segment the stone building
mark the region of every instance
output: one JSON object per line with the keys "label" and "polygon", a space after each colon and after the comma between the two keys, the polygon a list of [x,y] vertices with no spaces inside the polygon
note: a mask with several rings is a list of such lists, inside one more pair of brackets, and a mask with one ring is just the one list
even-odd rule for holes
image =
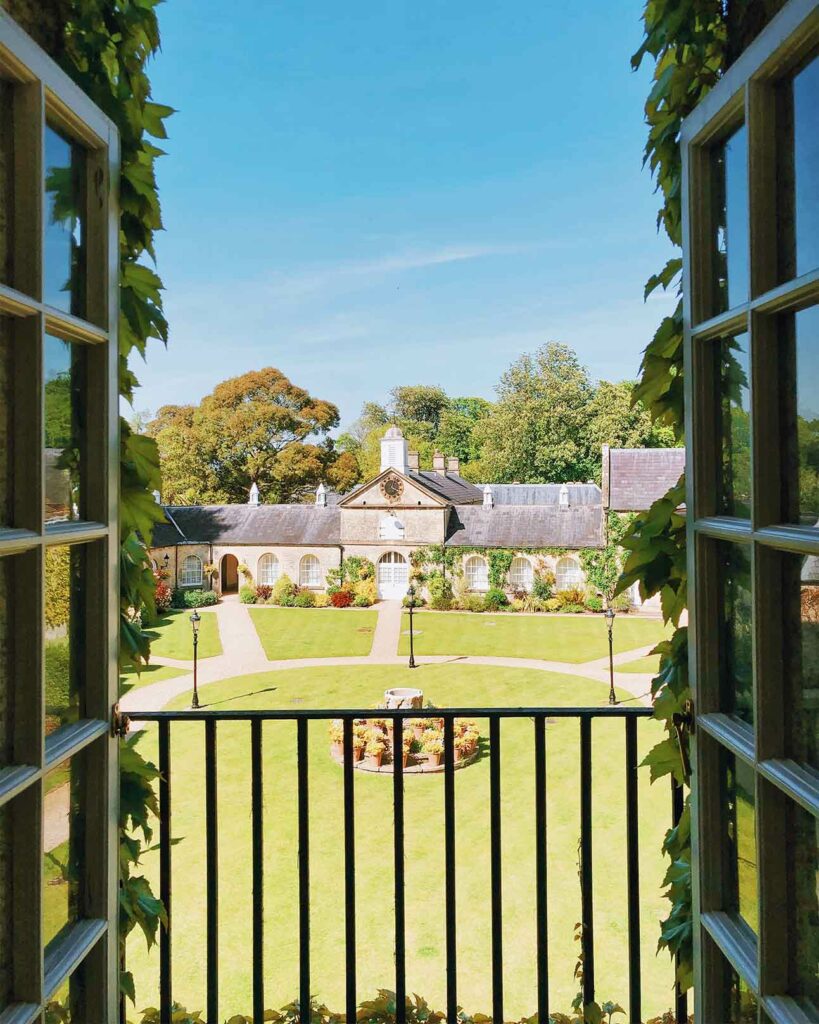
{"label": "stone building", "polygon": [[[324,591],[327,573],[348,556],[363,556],[375,563],[379,596],[385,599],[402,597],[408,587],[411,552],[435,544],[461,551],[462,570],[469,589],[479,592],[489,589],[489,565],[483,549],[499,548],[515,550],[508,581],[509,588],[530,589],[538,559],[543,559],[553,569],[559,590],[584,585],[579,550],[604,546],[607,503],[596,483],[474,485],[461,476],[458,459],[435,453],[432,469],[420,469],[418,453],[410,451],[399,428],[390,426],[382,440],[380,474],[342,496],[319,486],[313,504],[264,505],[254,484],[247,505],[195,506],[166,506],[167,522],[155,528],[151,555],[155,564],[168,568],[170,586],[193,587],[209,586],[205,566],[216,565],[211,584],[221,592],[236,591],[240,582],[239,565],[245,565],[257,584],[272,584],[284,573],[302,587]],[[654,487],[647,486],[651,473],[645,474],[643,508],[662,493],[654,473]],[[561,554],[544,554],[542,549],[560,549]],[[612,462],[617,477],[618,450]]]}

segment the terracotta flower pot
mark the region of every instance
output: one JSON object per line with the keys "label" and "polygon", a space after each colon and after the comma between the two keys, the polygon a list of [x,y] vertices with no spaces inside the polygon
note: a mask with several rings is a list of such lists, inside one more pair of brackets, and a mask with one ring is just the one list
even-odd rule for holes
{"label": "terracotta flower pot", "polygon": [[409,752],[404,751],[402,757],[402,766],[404,769],[407,767],[409,758]]}
{"label": "terracotta flower pot", "polygon": [[354,761],[359,762],[362,760],[364,753],[363,747],[354,747]]}
{"label": "terracotta flower pot", "polygon": [[370,767],[379,768],[381,767],[383,752],[376,753],[371,753],[366,755],[367,762]]}
{"label": "terracotta flower pot", "polygon": [[419,726],[413,726],[413,732],[415,740],[421,741],[425,730]]}
{"label": "terracotta flower pot", "polygon": [[429,764],[434,767],[440,766],[442,759],[442,753],[439,752],[435,753],[427,753],[427,759]]}
{"label": "terracotta flower pot", "polygon": [[334,756],[339,758],[343,758],[344,753],[344,749],[343,742],[339,741],[334,741],[332,745],[332,751]]}

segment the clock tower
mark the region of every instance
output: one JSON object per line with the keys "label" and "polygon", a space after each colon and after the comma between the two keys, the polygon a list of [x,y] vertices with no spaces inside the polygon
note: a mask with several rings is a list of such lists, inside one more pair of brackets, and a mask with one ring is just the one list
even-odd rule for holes
{"label": "clock tower", "polygon": [[407,442],[398,426],[392,426],[386,432],[381,440],[381,460],[380,471],[394,469],[403,474],[408,474],[408,449]]}

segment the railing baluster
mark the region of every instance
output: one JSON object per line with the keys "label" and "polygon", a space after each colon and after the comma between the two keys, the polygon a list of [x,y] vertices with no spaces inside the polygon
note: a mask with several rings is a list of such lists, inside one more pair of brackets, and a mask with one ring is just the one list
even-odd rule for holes
{"label": "railing baluster", "polygon": [[264,855],[262,745],[262,720],[254,720],[251,725],[252,817],[253,927],[253,1008],[254,1024],[262,1024],[264,1013]]}
{"label": "railing baluster", "polygon": [[160,1016],[162,1020],[170,1020],[172,1001],[172,936],[171,901],[172,891],[171,868],[171,795],[169,720],[164,720],[159,723],[159,767],[160,775],[158,787],[159,803],[159,833],[160,894],[167,916],[167,926],[160,928],[159,944],[160,948]]}
{"label": "railing baluster", "polygon": [[536,881],[537,945],[538,1020],[545,1023],[549,1018],[548,955],[547,849],[546,765],[546,746],[545,719],[542,714],[534,717],[535,743],[535,779]]}
{"label": "railing baluster", "polygon": [[343,737],[344,763],[343,768],[344,790],[345,880],[346,981],[346,1020],[353,1023],[356,1019],[357,1003],[356,978],[356,928],[355,839],[353,719],[345,718],[343,724]]}
{"label": "railing baluster", "polygon": [[629,964],[629,1013],[632,1024],[639,1024],[642,1020],[641,994],[640,909],[639,859],[637,745],[636,719],[631,718],[625,720],[626,738],[626,798],[627,820],[627,870],[628,904]]}
{"label": "railing baluster", "polygon": [[455,797],[454,774],[455,755],[454,742],[454,719],[448,715],[444,721],[444,764],[445,856],[445,910],[446,932],[447,1016],[448,1024],[454,1024],[457,1020],[457,949],[456,926],[455,812]]}
{"label": "railing baluster", "polygon": [[219,990],[218,939],[218,839],[217,784],[216,719],[207,719],[205,732],[206,788],[206,874],[207,896],[207,1022],[218,1021]]}
{"label": "railing baluster", "polygon": [[297,724],[297,773],[298,795],[298,855],[299,877],[299,947],[300,953],[299,976],[299,1001],[300,1021],[304,1024],[308,1024],[311,1020],[310,963],[310,899],[309,824],[308,757],[308,719],[299,717]]}
{"label": "railing baluster", "polygon": [[582,911],[581,916],[583,963],[583,995],[584,1005],[594,1001],[595,986],[594,969],[593,879],[592,866],[592,793],[591,718],[586,715],[580,721],[581,791],[581,899]]}
{"label": "railing baluster", "polygon": [[[405,890],[404,867],[404,791],[402,758],[400,756],[394,761],[393,768],[394,843],[395,913],[396,1024],[405,1024],[406,1016]],[[393,749],[401,751],[403,747],[403,717],[395,716],[393,720]]]}
{"label": "railing baluster", "polygon": [[[677,783],[672,774],[671,780],[672,798],[672,821],[674,828],[678,825],[684,809],[684,794],[683,787]],[[683,991],[675,979],[675,1011],[678,1024],[688,1024],[688,998],[687,993]],[[674,958],[675,974],[679,967],[680,961],[678,953]]]}
{"label": "railing baluster", "polygon": [[493,715],[490,719],[490,824],[491,892],[492,970],[492,989],[493,1021],[497,1024],[503,1024],[503,959],[502,936],[502,871],[501,838],[500,745],[500,719]]}

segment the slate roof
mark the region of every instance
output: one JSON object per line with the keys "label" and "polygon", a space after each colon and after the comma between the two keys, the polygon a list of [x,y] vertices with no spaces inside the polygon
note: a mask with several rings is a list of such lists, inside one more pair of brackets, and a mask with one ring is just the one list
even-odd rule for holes
{"label": "slate roof", "polygon": [[640,511],[648,509],[653,502],[661,497],[677,483],[685,467],[685,448],[649,449],[612,449],[608,452],[608,473],[606,475],[605,452],[603,474],[604,482],[608,474],[608,493],[604,497],[607,507],[615,511]]}
{"label": "slate roof", "polygon": [[[558,505],[562,484],[490,484],[494,505],[536,506]],[[602,505],[602,491],[595,483],[572,483],[567,485],[570,507],[577,505]],[[482,493],[485,485],[478,485]]]}
{"label": "slate roof", "polygon": [[408,477],[418,482],[444,500],[457,504],[467,504],[483,501],[483,490],[457,474],[451,473],[443,474],[432,471],[423,470],[419,471],[412,470],[407,473]]}
{"label": "slate roof", "polygon": [[170,522],[155,526],[152,547],[161,547],[184,543],[255,544],[307,546],[340,545],[340,509],[336,506],[320,507],[315,505],[281,504],[270,505],[166,506],[166,514]]}
{"label": "slate roof", "polygon": [[602,503],[594,504],[579,504],[562,510],[556,505],[522,506],[502,505],[491,508],[471,506],[456,506],[451,510],[445,544],[449,547],[462,547],[466,546],[510,548],[562,547],[571,549],[603,546],[603,514]]}

